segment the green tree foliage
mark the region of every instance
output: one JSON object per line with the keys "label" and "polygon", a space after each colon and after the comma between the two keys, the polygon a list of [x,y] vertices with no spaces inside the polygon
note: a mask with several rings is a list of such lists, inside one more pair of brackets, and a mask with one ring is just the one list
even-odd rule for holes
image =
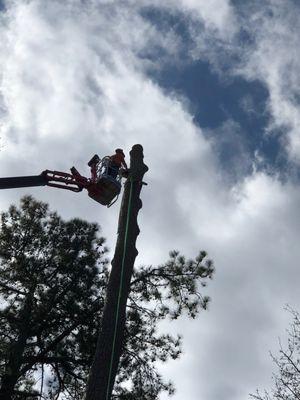
{"label": "green tree foliage", "polygon": [[[11,206],[8,212],[2,214],[0,236],[0,366],[1,382],[0,399],[22,399],[29,394],[42,393],[44,399],[57,399],[60,394],[66,399],[83,399],[89,368],[94,354],[109,273],[109,267],[103,238],[99,236],[99,226],[77,219],[65,221],[55,213],[50,212],[47,205],[27,196],[22,199],[20,207]],[[214,269],[213,264],[202,251],[195,260],[187,260],[176,251],[170,253],[170,261],[160,266],[143,266],[134,271],[128,308],[124,348],[113,396],[121,400],[140,399],[156,400],[161,391],[174,392],[172,384],[164,381],[157,371],[156,362],[179,358],[181,353],[182,337],[159,333],[158,323],[165,318],[176,319],[185,314],[194,319],[201,309],[206,309],[209,298],[201,295],[200,290],[213,275]]]}
{"label": "green tree foliage", "polygon": [[97,237],[98,228],[96,224],[92,224],[76,219],[65,222],[55,213],[50,213],[46,204],[40,203],[26,196],[21,202],[21,208],[11,206],[8,213],[3,213],[1,218],[0,247],[1,264],[0,269],[0,291],[2,303],[0,318],[0,368],[2,379],[1,394],[9,396],[13,388],[21,389],[24,384],[35,380],[35,371],[42,366],[49,366],[50,379],[48,380],[49,396],[54,398],[56,392],[63,389],[65,376],[71,376],[76,380],[83,380],[86,369],[91,361],[86,355],[86,335],[92,333],[93,339],[96,334],[96,328],[93,322],[95,315],[103,306],[104,290],[107,279],[107,261],[104,257],[106,250],[103,246],[104,240]]}
{"label": "green tree foliage", "polygon": [[257,400],[296,400],[300,399],[300,317],[299,313],[288,306],[286,310],[292,314],[292,322],[289,329],[287,330],[288,338],[286,346],[282,346],[281,341],[280,344],[279,354],[277,357],[271,354],[272,360],[276,366],[277,372],[273,374],[273,387],[271,391],[266,390],[262,393],[258,391],[254,394],[251,394],[250,397]]}

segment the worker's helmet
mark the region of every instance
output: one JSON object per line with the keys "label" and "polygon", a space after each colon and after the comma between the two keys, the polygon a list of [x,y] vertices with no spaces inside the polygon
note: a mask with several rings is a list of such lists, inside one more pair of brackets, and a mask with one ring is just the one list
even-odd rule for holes
{"label": "worker's helmet", "polygon": [[124,157],[125,155],[122,149],[118,148],[114,151],[117,153],[121,153]]}

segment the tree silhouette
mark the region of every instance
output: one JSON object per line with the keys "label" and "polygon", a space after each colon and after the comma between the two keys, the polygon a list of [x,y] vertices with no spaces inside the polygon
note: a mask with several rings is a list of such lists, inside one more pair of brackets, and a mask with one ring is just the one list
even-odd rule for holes
{"label": "tree silhouette", "polygon": [[[20,207],[11,206],[8,212],[2,214],[0,234],[0,367],[1,381],[0,396],[1,400],[32,398],[59,399],[83,399],[89,369],[94,354],[105,297],[109,268],[104,240],[99,234],[99,225],[76,219],[65,221],[55,213],[50,212],[47,205],[28,196],[21,199]],[[142,266],[135,270],[131,283],[131,292],[127,307],[127,320],[121,360],[112,398],[155,400],[162,391],[174,392],[173,385],[163,380],[157,370],[156,362],[177,358],[181,353],[182,337],[160,333],[157,328],[160,321],[166,318],[175,319],[185,314],[194,319],[199,311],[206,308],[210,298],[201,295],[200,290],[213,275],[214,269],[213,264],[202,251],[195,260],[187,260],[174,250],[167,262],[159,266]]]}
{"label": "tree silhouette", "polygon": [[287,346],[282,346],[281,341],[279,344],[279,356],[275,356],[271,354],[272,359],[278,371],[272,375],[274,386],[270,392],[266,390],[262,393],[257,390],[256,394],[251,394],[250,397],[257,400],[295,400],[300,399],[300,314],[287,305],[286,310],[291,313],[293,319],[289,329],[287,330],[288,336]]}
{"label": "tree silhouette", "polygon": [[[0,315],[0,352],[1,364],[0,368],[2,379],[0,393],[1,399],[10,399],[16,387],[21,391],[25,381],[34,380],[36,369],[43,365],[49,366],[50,377],[47,384],[52,397],[63,388],[65,376],[70,376],[79,381],[84,379],[83,373],[90,361],[86,356],[84,337],[86,332],[97,328],[91,321],[103,306],[105,286],[108,272],[103,238],[97,237],[98,228],[96,224],[91,224],[76,218],[66,223],[55,213],[50,213],[46,204],[40,203],[29,197],[24,197],[21,201],[21,208],[11,206],[8,213],[3,213],[1,218],[0,247],[1,264],[0,269],[0,291],[3,306]],[[76,337],[83,337],[80,342]]]}

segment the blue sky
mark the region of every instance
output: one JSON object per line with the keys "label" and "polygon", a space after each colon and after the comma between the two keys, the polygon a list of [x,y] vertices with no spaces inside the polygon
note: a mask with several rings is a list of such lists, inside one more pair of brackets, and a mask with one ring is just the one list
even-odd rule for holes
{"label": "blue sky", "polygon": [[[187,98],[190,103],[191,111],[194,116],[195,123],[206,130],[206,137],[214,141],[221,165],[231,174],[241,176],[235,169],[240,167],[232,162],[238,150],[245,152],[250,159],[254,159],[255,152],[258,151],[264,157],[266,165],[276,165],[281,152],[281,147],[278,141],[278,135],[267,136],[265,131],[268,124],[269,117],[267,109],[268,93],[265,87],[259,82],[249,82],[242,78],[233,78],[225,82],[220,81],[218,74],[211,70],[209,63],[201,61],[197,61],[178,69],[168,65],[164,70],[159,72],[159,76],[153,77],[165,90],[174,92]],[[218,129],[229,120],[235,121],[239,134],[226,137],[227,132],[223,132]],[[242,175],[251,172],[251,164],[244,170]],[[245,101],[250,105],[250,110],[246,109]]]}
{"label": "blue sky", "polygon": [[[88,174],[87,162],[93,154],[106,155],[119,146],[127,153],[136,142],[143,145],[149,171],[145,177],[148,186],[142,190],[143,207],[139,220],[141,231],[138,242],[139,256],[136,265],[162,263],[174,247],[192,258],[201,249],[206,249],[216,265],[216,277],[205,290],[212,299],[210,308],[195,321],[180,320],[172,325],[172,331],[184,334],[184,353],[181,359],[160,367],[165,379],[172,379],[178,387],[173,400],[246,400],[258,388],[270,388],[272,365],[268,350],[277,351],[279,335],[283,337],[289,319],[282,307],[287,303],[299,310],[298,284],[299,276],[299,214],[300,115],[299,98],[300,76],[299,39],[300,33],[299,2],[291,0],[236,1],[230,0],[107,0],[66,1],[21,0],[7,3],[0,19],[0,102],[1,172],[3,176],[39,173],[46,168],[66,171],[74,164],[82,174]],[[100,223],[110,249],[115,247],[118,204],[107,210],[81,194],[65,193],[49,188],[29,190],[38,199],[46,201],[65,218],[80,217]],[[28,191],[21,190],[1,192],[0,208],[4,210]],[[161,329],[169,330],[171,326],[168,321]]]}
{"label": "blue sky", "polygon": [[[239,179],[252,172],[253,166],[252,162],[258,154],[264,161],[256,164],[257,169],[266,169],[270,173],[278,173],[285,177],[287,168],[292,168],[295,174],[298,169],[296,165],[291,165],[281,142],[281,136],[285,128],[269,130],[270,114],[268,107],[269,92],[264,82],[258,79],[249,80],[232,74],[232,69],[240,60],[235,55],[227,54],[227,61],[222,67],[222,73],[216,70],[207,59],[191,60],[188,56],[188,50],[192,39],[189,33],[189,21],[180,13],[173,13],[154,7],[148,7],[140,13],[155,25],[162,34],[173,28],[186,46],[180,53],[180,63],[173,63],[172,60],[167,60],[160,69],[149,70],[149,76],[167,92],[171,92],[175,95],[186,97],[195,122],[200,127],[205,129],[206,137],[214,142],[221,166],[225,169],[232,180]],[[250,32],[241,27],[236,39],[240,45],[245,47],[253,45],[253,39]],[[233,130],[238,129],[238,134],[230,135],[220,127],[229,120],[236,122]],[[157,48],[154,54],[142,54],[142,57],[163,57],[163,51]],[[241,167],[240,162],[236,162],[237,152],[244,152],[245,165]],[[244,2],[234,1],[236,13],[242,13]]]}

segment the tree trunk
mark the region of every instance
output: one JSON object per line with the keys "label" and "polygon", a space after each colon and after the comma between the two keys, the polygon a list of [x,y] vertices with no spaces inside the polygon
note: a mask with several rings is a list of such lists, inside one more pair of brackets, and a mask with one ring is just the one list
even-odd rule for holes
{"label": "tree trunk", "polygon": [[137,237],[139,233],[139,228],[137,222],[137,218],[139,210],[142,206],[140,195],[143,177],[148,168],[143,162],[143,149],[141,145],[134,145],[130,153],[130,173],[126,182],[120,211],[118,231],[118,235],[114,257],[112,261],[112,268],[107,289],[106,303],[104,308],[94,361],[91,368],[87,389],[86,400],[110,400],[119,363],[122,352],[122,346],[126,317],[126,305],[130,289],[130,283],[134,265],[134,262],[138,252],[135,246]]}
{"label": "tree trunk", "polygon": [[29,293],[24,303],[23,309],[20,313],[20,327],[18,336],[16,341],[11,344],[8,360],[5,370],[4,374],[1,381],[0,396],[0,400],[11,400],[13,395],[15,386],[18,380],[20,374],[20,370],[22,363],[22,357],[25,349],[26,343],[30,333],[30,318],[32,307],[32,303],[33,297],[32,293]]}

